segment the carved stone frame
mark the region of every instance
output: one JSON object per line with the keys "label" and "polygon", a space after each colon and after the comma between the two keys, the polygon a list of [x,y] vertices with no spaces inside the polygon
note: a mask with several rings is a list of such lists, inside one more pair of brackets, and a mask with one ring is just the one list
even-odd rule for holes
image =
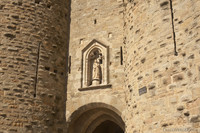
{"label": "carved stone frame", "polygon": [[89,73],[88,68],[90,67],[89,64],[89,56],[91,52],[95,49],[99,49],[101,52],[103,57],[103,61],[104,63],[102,67],[103,67],[102,71],[103,75],[102,77],[102,81],[101,85],[98,86],[103,86],[108,85],[109,81],[108,65],[109,59],[109,47],[98,41],[94,39],[94,40],[91,41],[82,51],[82,65],[81,82],[81,88],[85,88],[92,87],[94,88],[93,84],[92,86],[90,86],[88,85],[89,79]]}

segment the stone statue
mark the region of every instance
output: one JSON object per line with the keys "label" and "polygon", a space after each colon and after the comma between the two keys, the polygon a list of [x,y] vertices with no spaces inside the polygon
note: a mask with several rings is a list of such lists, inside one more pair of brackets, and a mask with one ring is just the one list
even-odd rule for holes
{"label": "stone statue", "polygon": [[99,59],[95,59],[93,65],[93,74],[92,79],[95,80],[100,80],[100,64],[98,60]]}
{"label": "stone statue", "polygon": [[100,66],[101,62],[101,56],[98,52],[98,56],[97,53],[93,61],[92,72],[92,85],[99,85],[101,82],[101,64]]}

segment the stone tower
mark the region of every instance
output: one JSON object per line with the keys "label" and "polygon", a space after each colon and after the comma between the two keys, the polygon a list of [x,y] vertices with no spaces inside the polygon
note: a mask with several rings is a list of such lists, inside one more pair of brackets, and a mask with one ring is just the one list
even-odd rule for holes
{"label": "stone tower", "polygon": [[70,0],[0,0],[0,133],[153,133],[176,132],[187,132],[198,133],[200,125],[200,4],[199,0]]}
{"label": "stone tower", "polygon": [[131,133],[156,133],[191,130],[196,133],[199,129],[200,125],[200,87],[200,66],[199,62],[200,58],[200,37],[199,33],[200,29],[200,4],[198,0],[113,0],[72,0],[71,7],[71,15],[69,55],[69,67],[67,94],[67,109],[66,116],[68,124],[68,133],[104,133],[108,132]]}
{"label": "stone tower", "polygon": [[69,0],[0,0],[0,133],[16,133],[14,132],[22,133],[62,133],[65,129],[65,125],[66,75],[66,62],[69,26]]}
{"label": "stone tower", "polygon": [[199,0],[194,0],[190,1],[186,0],[148,0],[144,1],[138,0],[128,1],[125,9],[125,25],[124,29],[125,47],[125,70],[126,78],[125,85],[127,109],[126,110],[126,133],[136,132],[134,133],[142,132],[146,133],[148,132],[152,133],[173,132],[177,131],[182,132],[189,130],[195,133],[199,132],[200,122],[200,62],[199,64],[200,56],[200,4]]}

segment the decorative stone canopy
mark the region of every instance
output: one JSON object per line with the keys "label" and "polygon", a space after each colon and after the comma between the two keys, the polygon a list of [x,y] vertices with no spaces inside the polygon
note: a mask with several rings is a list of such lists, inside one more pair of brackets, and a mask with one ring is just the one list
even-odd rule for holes
{"label": "decorative stone canopy", "polygon": [[107,85],[109,80],[108,73],[108,59],[109,61],[108,55],[109,51],[109,47],[98,41],[94,39],[82,50],[82,73],[81,88],[89,87],[94,86],[98,86]]}

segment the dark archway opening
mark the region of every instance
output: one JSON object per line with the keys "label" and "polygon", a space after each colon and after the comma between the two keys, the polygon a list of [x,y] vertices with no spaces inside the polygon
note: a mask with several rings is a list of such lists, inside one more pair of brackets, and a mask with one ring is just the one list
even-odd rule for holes
{"label": "dark archway opening", "polygon": [[71,116],[68,122],[68,129],[67,133],[124,133],[125,129],[125,124],[121,117],[121,113],[115,108],[110,105],[109,105],[102,103],[92,103],[85,105],[76,110]]}
{"label": "dark archway opening", "polygon": [[119,127],[121,126],[119,126],[115,123],[111,121],[107,120],[108,121],[105,121],[98,126],[94,131],[93,133],[124,133],[124,131]]}

